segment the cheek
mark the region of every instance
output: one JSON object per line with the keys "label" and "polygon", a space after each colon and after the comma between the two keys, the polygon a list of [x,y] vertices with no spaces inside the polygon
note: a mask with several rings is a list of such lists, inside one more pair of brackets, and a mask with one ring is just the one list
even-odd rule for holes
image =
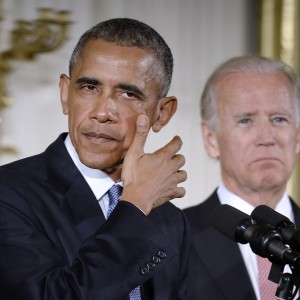
{"label": "cheek", "polygon": [[247,165],[247,161],[252,157],[251,152],[252,146],[249,142],[249,138],[243,138],[242,136],[231,133],[223,134],[223,139],[219,143],[220,161],[224,160],[225,164],[237,169],[243,165]]}
{"label": "cheek", "polygon": [[118,102],[116,107],[116,111],[118,115],[118,121],[119,125],[121,125],[125,133],[126,146],[130,146],[133,140],[136,130],[136,124],[137,116],[141,114],[145,114],[146,115],[151,119],[153,113],[151,108],[146,101],[123,101],[122,103]]}
{"label": "cheek", "polygon": [[110,114],[115,116],[118,117],[130,118],[142,113],[146,113],[147,109],[145,103],[146,102],[136,101],[132,100],[132,101],[128,100],[124,100],[108,98],[106,108]]}
{"label": "cheek", "polygon": [[298,136],[295,134],[291,135],[291,134],[286,133],[280,135],[280,140],[278,137],[278,140],[281,146],[282,151],[284,151],[287,155],[292,156],[299,152],[299,143]]}
{"label": "cheek", "polygon": [[138,99],[127,99],[123,97],[120,96],[113,100],[112,99],[111,107],[114,107],[114,110],[119,114],[123,114],[127,116],[128,117],[136,116],[139,114],[144,114],[148,115],[149,113],[150,107],[151,109],[150,101],[142,101]]}
{"label": "cheek", "polygon": [[236,155],[234,154],[239,152],[238,148],[239,149],[241,149],[242,145],[240,136],[235,134],[231,131],[230,133],[222,133],[222,138],[219,139],[219,144],[220,152],[227,153],[227,154]]}
{"label": "cheek", "polygon": [[234,164],[234,162],[240,159],[239,156],[240,158],[241,149],[238,147],[237,147],[230,143],[225,143],[221,145],[220,146],[219,150],[220,154],[220,160],[225,160],[230,163],[233,164]]}
{"label": "cheek", "polygon": [[69,126],[71,126],[71,128],[75,129],[81,125],[84,121],[88,119],[88,112],[85,111],[81,109],[78,109],[78,107],[75,109],[70,110],[68,117],[69,121]]}
{"label": "cheek", "polygon": [[293,137],[294,144],[295,142],[295,146],[294,148],[297,155],[300,151],[300,134],[297,130],[297,134],[296,132],[294,139]]}

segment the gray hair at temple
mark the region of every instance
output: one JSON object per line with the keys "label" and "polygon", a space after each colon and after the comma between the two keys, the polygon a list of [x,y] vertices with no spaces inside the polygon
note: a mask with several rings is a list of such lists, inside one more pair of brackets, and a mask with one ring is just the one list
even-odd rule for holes
{"label": "gray hair at temple", "polygon": [[160,87],[160,97],[164,97],[168,92],[171,83],[173,68],[173,57],[170,49],[164,40],[153,28],[142,22],[133,19],[125,18],[115,18],[97,24],[88,30],[82,35],[74,49],[69,62],[69,74],[71,75],[73,68],[80,58],[84,47],[89,40],[95,40],[100,39],[104,41],[114,43],[121,46],[131,47],[135,47],[146,50],[152,53],[154,58],[154,63],[152,66],[152,70],[154,78]]}
{"label": "gray hair at temple", "polygon": [[220,65],[212,74],[208,79],[206,83],[201,97],[200,106],[201,116],[202,120],[208,124],[210,128],[216,130],[218,125],[217,106],[217,101],[215,93],[215,89],[218,79],[230,73],[247,73],[251,72],[257,73],[276,72],[280,71],[288,78],[292,85],[294,92],[294,97],[297,126],[300,127],[300,82],[298,77],[292,67],[281,61],[256,55],[251,56],[241,56],[232,58]]}

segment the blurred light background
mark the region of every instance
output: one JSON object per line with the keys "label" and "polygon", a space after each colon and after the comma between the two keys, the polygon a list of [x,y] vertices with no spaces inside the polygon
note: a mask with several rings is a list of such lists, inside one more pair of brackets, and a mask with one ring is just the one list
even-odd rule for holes
{"label": "blurred light background", "polygon": [[[163,146],[175,135],[180,135],[184,143],[181,153],[186,157],[185,169],[188,174],[188,180],[184,185],[187,191],[185,198],[172,201],[181,208],[201,202],[215,189],[220,179],[218,163],[211,160],[204,151],[200,129],[199,100],[205,80],[219,64],[233,56],[255,53],[262,53],[266,55],[285,59],[292,64],[299,64],[295,57],[285,56],[279,51],[283,46],[283,36],[292,48],[299,47],[299,40],[291,46],[291,42],[299,32],[298,16],[291,19],[287,13],[293,16],[300,11],[296,0],[147,0],[52,0],[1,0],[0,52],[11,48],[10,33],[16,27],[15,20],[22,19],[31,21],[38,18],[36,8],[49,7],[55,11],[68,10],[71,22],[66,33],[66,37],[57,48],[48,52],[37,53],[31,61],[10,59],[11,70],[5,75],[5,85],[8,95],[14,100],[1,109],[0,145],[3,150],[0,154],[1,164],[41,152],[62,132],[67,130],[67,119],[61,112],[58,82],[61,73],[68,73],[68,61],[74,46],[83,32],[97,23],[113,17],[130,17],[146,22],[162,35],[172,50],[175,64],[173,80],[169,94],[177,96],[179,103],[178,111],[172,121],[158,134],[151,133],[145,151],[153,151]],[[282,33],[283,24],[289,29]],[[298,180],[291,188],[298,187]],[[4,62],[2,57],[0,68]],[[11,153],[11,148],[17,152]]]}

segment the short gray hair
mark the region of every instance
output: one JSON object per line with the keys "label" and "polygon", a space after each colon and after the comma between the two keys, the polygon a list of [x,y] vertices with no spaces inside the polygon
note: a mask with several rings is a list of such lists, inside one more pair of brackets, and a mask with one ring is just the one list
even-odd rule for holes
{"label": "short gray hair", "polygon": [[256,73],[277,72],[281,72],[288,78],[292,85],[294,93],[294,97],[296,112],[296,118],[298,127],[300,127],[300,82],[298,77],[292,67],[281,61],[257,55],[250,56],[242,56],[231,58],[222,64],[211,74],[206,83],[201,98],[200,105],[201,117],[212,129],[216,129],[218,121],[217,116],[217,101],[215,93],[215,89],[218,79],[229,73],[247,73],[252,72]]}

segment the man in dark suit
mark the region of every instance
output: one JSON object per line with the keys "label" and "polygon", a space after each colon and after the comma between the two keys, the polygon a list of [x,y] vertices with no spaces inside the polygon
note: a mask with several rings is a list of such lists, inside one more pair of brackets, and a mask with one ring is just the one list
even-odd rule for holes
{"label": "man in dark suit", "polygon": [[[261,259],[251,251],[249,244],[243,245],[235,243],[215,230],[211,225],[211,213],[221,204],[228,204],[250,215],[255,206],[264,204],[285,215],[300,226],[300,210],[287,193],[287,183],[292,173],[299,150],[299,82],[293,70],[288,66],[281,62],[257,56],[245,56],[231,59],[215,70],[206,83],[201,100],[202,133],[206,151],[211,158],[219,160],[222,182],[209,198],[198,205],[185,209],[185,213],[191,226],[191,241],[188,292],[188,299],[233,300],[275,299],[277,285],[266,279],[267,285],[271,284],[271,296],[262,296],[267,288],[261,288],[258,278],[263,276],[259,270],[259,260],[268,264],[268,259]],[[267,276],[270,265],[264,269]]]}
{"label": "man in dark suit", "polygon": [[[185,190],[177,185],[186,180],[186,172],[180,169],[184,164],[184,157],[177,153],[181,147],[181,139],[176,137],[164,147],[151,154],[144,154],[144,147],[150,126],[156,133],[167,123],[176,111],[177,98],[167,96],[172,74],[173,61],[171,51],[159,34],[147,25],[133,19],[120,18],[109,20],[98,24],[83,34],[74,50],[70,62],[70,76],[63,74],[60,78],[61,102],[64,114],[68,115],[70,133],[63,133],[43,153],[0,167],[0,290],[3,299],[35,300],[50,299],[60,300],[141,299],[186,299],[187,244],[186,225],[182,212],[167,201],[185,195]],[[112,212],[115,190],[124,190],[116,207]]]}

